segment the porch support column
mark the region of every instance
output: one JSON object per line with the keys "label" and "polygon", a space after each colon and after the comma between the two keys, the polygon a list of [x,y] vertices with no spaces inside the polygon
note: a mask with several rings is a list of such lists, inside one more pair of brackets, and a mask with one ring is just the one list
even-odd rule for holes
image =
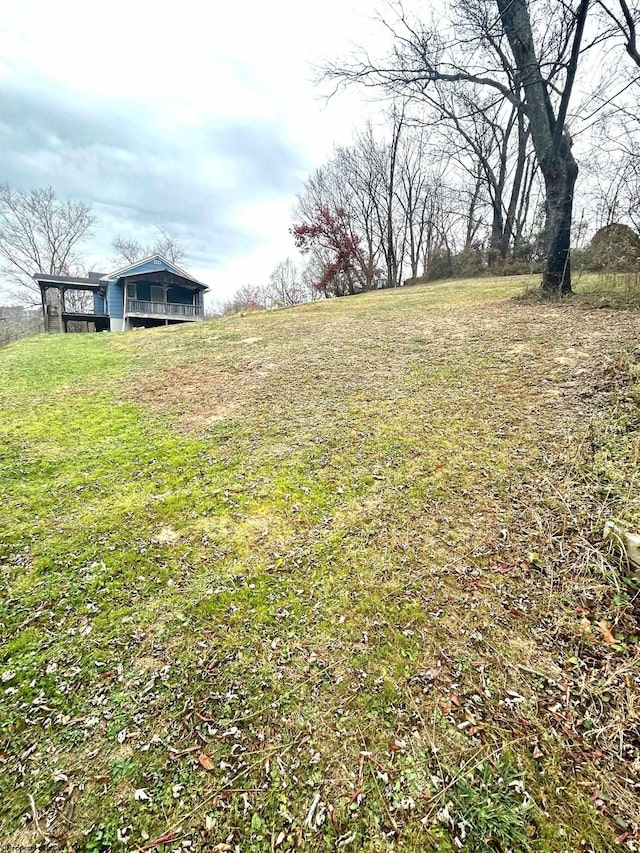
{"label": "porch support column", "polygon": [[67,333],[67,325],[66,321],[62,316],[66,313],[65,298],[65,288],[61,286],[60,289],[60,312],[61,332]]}
{"label": "porch support column", "polygon": [[42,304],[43,316],[43,327],[45,332],[49,332],[48,323],[48,317],[47,313],[46,304],[45,290],[40,283],[41,300]]}

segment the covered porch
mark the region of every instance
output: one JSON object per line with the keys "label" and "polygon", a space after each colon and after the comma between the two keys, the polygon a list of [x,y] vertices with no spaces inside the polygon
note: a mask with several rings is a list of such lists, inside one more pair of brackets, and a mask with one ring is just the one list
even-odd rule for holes
{"label": "covered porch", "polygon": [[168,323],[203,320],[204,315],[204,303],[202,286],[174,273],[167,271],[159,271],[151,274],[145,273],[124,277],[124,319],[131,321],[127,324],[135,327],[137,319],[164,320]]}

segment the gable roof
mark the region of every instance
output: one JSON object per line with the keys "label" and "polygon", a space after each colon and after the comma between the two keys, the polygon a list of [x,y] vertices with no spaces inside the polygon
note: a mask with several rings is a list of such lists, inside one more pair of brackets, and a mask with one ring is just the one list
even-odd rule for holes
{"label": "gable roof", "polygon": [[207,285],[195,278],[187,272],[158,254],[155,254],[103,276],[100,281],[107,281],[117,279],[126,276],[130,276],[147,272],[149,270],[141,270],[137,274],[136,270],[152,262],[156,263],[167,271],[175,274],[194,283],[207,290],[209,289]]}

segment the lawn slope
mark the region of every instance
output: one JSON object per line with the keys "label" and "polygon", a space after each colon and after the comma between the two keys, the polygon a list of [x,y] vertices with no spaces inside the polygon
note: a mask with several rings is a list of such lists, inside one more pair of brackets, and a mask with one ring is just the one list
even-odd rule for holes
{"label": "lawn slope", "polygon": [[600,539],[607,518],[640,531],[637,472],[640,446],[639,312],[518,302],[522,279],[409,288],[178,327],[120,335],[39,336],[0,350],[0,819],[3,841],[49,849],[453,851],[609,851],[638,839],[640,757],[636,581],[615,541]]}

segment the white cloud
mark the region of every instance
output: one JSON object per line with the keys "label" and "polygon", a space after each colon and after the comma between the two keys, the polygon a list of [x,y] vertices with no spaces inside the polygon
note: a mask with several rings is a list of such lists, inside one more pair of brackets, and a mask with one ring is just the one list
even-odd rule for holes
{"label": "white cloud", "polygon": [[155,224],[172,226],[187,243],[192,268],[224,298],[246,281],[263,282],[278,261],[295,250],[288,232],[292,204],[306,174],[326,158],[334,142],[345,142],[370,109],[354,92],[326,104],[312,81],[313,63],[347,54],[352,43],[368,43],[384,35],[373,23],[370,0],[326,0],[322,5],[283,0],[204,4],[199,0],[184,0],[180,4],[142,0],[112,0],[107,4],[89,4],[75,0],[8,0],[3,6],[3,28],[0,34],[0,86],[7,109],[0,125],[4,178],[19,187],[52,184],[58,193],[90,200],[101,218],[101,228],[89,254],[107,259],[110,240],[118,230],[143,238]]}

